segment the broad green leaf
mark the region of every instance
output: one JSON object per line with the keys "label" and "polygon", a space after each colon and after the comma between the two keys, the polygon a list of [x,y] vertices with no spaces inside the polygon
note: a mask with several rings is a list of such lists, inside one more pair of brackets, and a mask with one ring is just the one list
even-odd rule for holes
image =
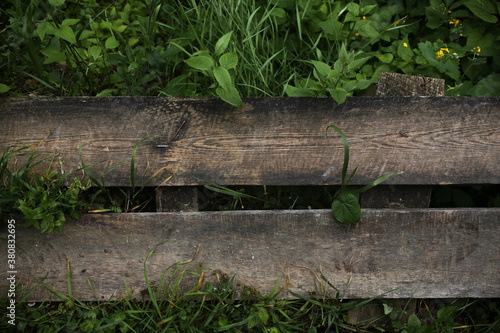
{"label": "broad green leaf", "polygon": [[357,199],[353,194],[346,192],[341,192],[338,196],[332,203],[332,210],[333,214],[338,221],[344,224],[351,224],[355,223],[359,221],[361,217],[361,209]]}
{"label": "broad green leaf", "polygon": [[55,7],[63,5],[65,2],[65,0],[49,0],[49,4],[53,6],[57,6]]}
{"label": "broad green leaf", "polygon": [[355,71],[359,68],[367,61],[372,57],[370,56],[365,56],[367,57],[360,58],[353,61],[349,63],[348,67],[348,71]]}
{"label": "broad green leaf", "polygon": [[99,97],[106,96],[113,96],[117,91],[117,89],[105,89],[95,95]]}
{"label": "broad green leaf", "polygon": [[343,74],[342,73],[335,69],[333,69],[333,71],[332,69],[328,75],[327,75],[326,79],[328,80],[339,77]]}
{"label": "broad green leaf", "polygon": [[228,70],[223,67],[218,66],[213,69],[213,72],[216,80],[221,87],[228,91],[233,87],[233,86],[230,74],[229,74]]}
{"label": "broad green leaf", "polygon": [[411,48],[407,39],[405,37],[399,44],[397,51],[399,57],[404,60],[411,60],[414,54]]}
{"label": "broad green leaf", "polygon": [[376,7],[378,6],[376,5],[366,5],[368,6],[363,6],[361,9],[361,13],[364,15],[368,14],[370,11]]}
{"label": "broad green leaf", "polygon": [[55,29],[52,24],[51,24],[47,21],[42,21],[37,25],[37,29],[36,30],[41,41],[42,40],[43,40],[46,34],[54,34],[54,31]]}
{"label": "broad green leaf", "polygon": [[119,43],[118,42],[114,36],[110,36],[112,37],[107,38],[105,42],[105,48],[108,49],[113,49],[117,47],[118,47]]}
{"label": "broad green leaf", "polygon": [[275,7],[270,10],[270,15],[275,17],[280,18],[282,19],[286,17],[286,12],[283,8]]}
{"label": "broad green leaf", "polygon": [[329,92],[331,96],[337,103],[338,104],[343,104],[346,98],[349,94],[345,89],[341,88],[336,88],[334,89],[330,89]]}
{"label": "broad green leaf", "polygon": [[358,31],[361,36],[372,38],[375,38],[379,36],[379,32],[372,26],[370,21],[366,20],[362,20],[357,22],[355,27]]}
{"label": "broad green leaf", "polygon": [[492,73],[486,77],[481,80],[472,90],[472,96],[485,97],[500,97],[500,74]]}
{"label": "broad green leaf", "polygon": [[267,325],[267,322],[269,318],[269,315],[266,309],[262,307],[259,307],[257,311],[258,313],[258,315],[264,325]]}
{"label": "broad green leaf", "polygon": [[101,47],[97,46],[91,46],[90,48],[89,46],[88,52],[89,56],[91,56],[94,60],[94,61],[98,59],[100,57],[101,53],[102,52]]}
{"label": "broad green leaf", "polygon": [[314,92],[310,89],[306,87],[298,87],[298,88],[291,85],[288,85],[285,90],[286,94],[290,97],[314,97]]}
{"label": "broad green leaf", "polygon": [[190,67],[200,70],[203,70],[208,71],[213,69],[214,67],[214,61],[211,57],[205,56],[195,56],[183,61],[185,61]]}
{"label": "broad green leaf", "polygon": [[54,35],[71,43],[72,44],[76,44],[76,38],[75,34],[73,30],[70,26],[61,26],[60,28],[54,29],[53,34],[54,32]]}
{"label": "broad green leaf", "polygon": [[482,0],[480,1],[476,0],[472,0],[465,3],[465,7],[466,6],[478,17],[484,21],[494,24],[498,22],[498,18],[494,15],[491,14],[496,13],[496,9],[492,2],[488,0]]}
{"label": "broad green leaf", "polygon": [[411,332],[415,332],[421,327],[421,323],[418,317],[414,314],[412,314],[408,319],[408,328],[410,331]]}
{"label": "broad green leaf", "polygon": [[318,25],[326,34],[331,35],[332,40],[343,40],[345,37],[344,33],[342,29],[342,23],[336,20],[335,20],[331,17],[330,16],[327,20],[319,22]]}
{"label": "broad green leaf", "polygon": [[220,38],[217,42],[215,46],[215,52],[214,52],[216,57],[220,56],[226,49],[229,43],[232,33],[232,31],[231,31]]}
{"label": "broad green leaf", "polygon": [[41,53],[45,55],[47,57],[44,62],[44,64],[49,64],[54,62],[58,62],[66,60],[66,58],[64,52],[61,52],[59,48],[54,46],[50,46],[46,48],[41,50]]}
{"label": "broad green leaf", "polygon": [[236,53],[232,52],[229,52],[222,55],[219,60],[220,65],[225,68],[229,70],[235,68],[238,62],[238,57]]}
{"label": "broad green leaf", "polygon": [[356,80],[356,83],[355,88],[359,90],[363,90],[369,87],[373,82],[369,80],[363,79],[361,80]]}
{"label": "broad green leaf", "polygon": [[385,53],[387,54],[378,55],[379,60],[384,63],[388,63],[392,62],[393,58],[394,58],[393,54],[389,53]]}
{"label": "broad green leaf", "polygon": [[223,100],[232,105],[236,107],[241,107],[243,106],[241,98],[239,94],[239,93],[234,86],[231,86],[229,90],[227,90],[219,86],[216,90],[217,95]]}
{"label": "broad green leaf", "polygon": [[4,93],[10,90],[10,87],[4,84],[0,83],[0,93]]}
{"label": "broad green leaf", "polygon": [[81,20],[79,19],[66,19],[62,21],[61,26],[68,26],[76,24]]}
{"label": "broad green leaf", "polygon": [[331,69],[329,65],[323,62],[313,60],[309,61],[313,64],[320,77],[325,78],[328,76],[331,71]]}
{"label": "broad green leaf", "polygon": [[443,322],[447,319],[454,313],[457,308],[456,306],[450,306],[442,308],[437,312],[437,321],[439,322]]}
{"label": "broad green leaf", "polygon": [[359,5],[353,2],[349,2],[348,6],[347,7],[349,12],[354,16],[358,16],[359,14]]}

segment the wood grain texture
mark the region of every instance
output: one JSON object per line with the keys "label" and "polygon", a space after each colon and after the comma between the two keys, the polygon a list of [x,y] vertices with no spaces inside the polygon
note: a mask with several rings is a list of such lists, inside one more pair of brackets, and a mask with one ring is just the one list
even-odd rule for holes
{"label": "wood grain texture", "polygon": [[[35,279],[46,277],[46,283],[63,293],[67,293],[66,268],[69,260],[73,295],[82,300],[95,300],[87,281],[90,281],[98,299],[120,298],[125,294],[124,277],[133,292],[133,297],[140,299],[146,287],[144,280],[144,262],[150,252],[157,248],[146,263],[149,279],[153,285],[157,284],[164,270],[174,263],[193,258],[198,250],[193,267],[200,265],[216,270],[220,276],[236,274],[236,280],[266,293],[273,288],[282,270],[290,279],[287,290],[305,295],[318,290],[318,279],[320,272],[348,298],[366,298],[386,293],[385,298],[500,297],[500,209],[364,209],[361,222],[350,227],[335,222],[329,210],[287,211],[251,211],[117,214],[85,215],[78,221],[67,223],[62,234],[42,234],[31,228],[27,229],[17,225],[16,244],[26,252],[17,251],[17,268],[20,287],[35,285]],[[29,300],[56,299],[47,290],[40,289],[31,295]],[[6,267],[6,247],[2,247],[0,253],[0,267]],[[0,292],[5,295],[6,284],[1,283]],[[1,270],[0,277],[4,282],[6,271]]]}
{"label": "wood grain texture", "polygon": [[379,76],[379,81],[377,87],[377,95],[382,96],[444,96],[444,92],[445,80],[443,79],[420,76],[416,76],[397,73],[382,72]]}
{"label": "wood grain texture", "polygon": [[[191,176],[223,185],[316,185],[339,184],[343,160],[342,140],[332,131],[327,139],[324,131],[329,123],[338,126],[347,135],[351,149],[351,168],[359,164],[358,172],[351,184],[365,184],[385,174],[405,170],[404,174],[387,179],[386,184],[409,184],[500,183],[500,98],[406,97],[371,97],[349,98],[340,107],[330,98],[245,98],[243,109],[234,108],[216,98],[191,98],[119,97],[105,98],[80,97],[72,98],[0,99],[2,124],[0,131],[0,150],[13,143],[33,145],[48,138],[37,150],[59,154],[61,163],[56,163],[65,173],[76,169],[80,164],[78,146],[81,139],[85,164],[103,162],[93,168],[94,174],[100,174],[123,160],[127,161],[105,177],[107,186],[130,186],[130,161],[134,145],[146,137],[157,136],[142,143],[137,152],[137,182],[141,183],[141,175],[148,177],[161,168],[165,168],[150,185],[159,185],[172,174],[174,176],[164,185],[171,186],[195,185],[201,183]],[[176,132],[184,122],[182,129],[173,141]],[[156,145],[169,146],[157,149]]]}

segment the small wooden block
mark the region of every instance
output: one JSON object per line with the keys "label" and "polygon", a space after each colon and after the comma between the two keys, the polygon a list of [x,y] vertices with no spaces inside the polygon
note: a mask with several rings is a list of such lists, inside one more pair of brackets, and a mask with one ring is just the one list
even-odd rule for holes
{"label": "small wooden block", "polygon": [[197,191],[196,187],[161,187],[156,190],[156,202],[157,212],[193,212],[198,211],[198,200]]}
{"label": "small wooden block", "polygon": [[377,92],[377,96],[435,96],[433,97],[444,96],[444,88],[445,80],[441,79],[422,76],[416,76],[394,73],[380,72]]}

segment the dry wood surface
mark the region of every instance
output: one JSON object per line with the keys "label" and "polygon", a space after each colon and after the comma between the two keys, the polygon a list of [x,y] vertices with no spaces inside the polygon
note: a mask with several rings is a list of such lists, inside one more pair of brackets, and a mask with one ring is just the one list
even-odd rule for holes
{"label": "dry wood surface", "polygon": [[[73,295],[80,300],[97,300],[119,299],[126,295],[124,278],[131,289],[132,297],[140,299],[145,295],[144,263],[149,253],[153,252],[146,264],[149,280],[156,287],[164,271],[172,264],[194,258],[190,268],[201,266],[213,269],[205,272],[206,280],[227,282],[235,273],[237,281],[265,293],[272,290],[282,272],[281,286],[289,279],[284,296],[290,291],[306,295],[313,291],[321,295],[320,272],[347,298],[366,298],[386,293],[386,298],[500,297],[500,209],[364,209],[361,222],[348,226],[336,223],[329,210],[287,211],[252,211],[161,213],[83,215],[80,221],[68,222],[61,234],[40,234],[36,229],[20,227],[21,221],[17,221],[16,245],[24,251],[17,251],[17,266],[19,287],[33,287],[38,279],[46,278],[45,283],[63,293],[67,293],[67,266],[69,262]],[[39,288],[28,299],[34,301],[57,298],[47,290]],[[1,247],[0,267],[6,267],[6,247]],[[6,281],[6,273],[4,269],[0,273],[1,281]],[[5,295],[7,286],[2,283],[0,292]],[[4,229],[0,236],[6,237]]]}
{"label": "dry wood surface", "polygon": [[341,138],[332,131],[325,139],[325,129],[330,123],[338,126],[347,135],[351,149],[351,169],[359,164],[358,172],[351,184],[365,184],[385,174],[405,170],[404,174],[387,179],[386,184],[413,184],[500,183],[500,98],[408,97],[369,97],[349,98],[342,106],[327,98],[247,98],[242,109],[235,108],[215,98],[95,97],[55,98],[0,99],[1,126],[0,131],[0,150],[12,144],[34,145],[45,139],[36,151],[58,154],[56,166],[66,174],[82,165],[78,150],[81,139],[84,163],[89,164],[102,162],[90,170],[97,176],[121,161],[126,161],[104,177],[108,186],[130,186],[130,161],[135,144],[147,137],[155,136],[141,143],[136,156],[137,183],[163,169],[150,185],[182,186],[200,184],[193,176],[222,185],[317,185],[340,184],[343,158]]}

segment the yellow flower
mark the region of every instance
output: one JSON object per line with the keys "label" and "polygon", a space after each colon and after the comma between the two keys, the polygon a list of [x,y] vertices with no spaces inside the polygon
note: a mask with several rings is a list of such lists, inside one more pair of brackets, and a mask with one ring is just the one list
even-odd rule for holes
{"label": "yellow flower", "polygon": [[452,18],[449,22],[450,25],[454,25],[455,28],[458,24],[459,22],[459,21],[458,19],[454,19]]}
{"label": "yellow flower", "polygon": [[405,42],[403,43],[404,47],[408,47],[408,44]]}
{"label": "yellow flower", "polygon": [[358,34],[357,32],[353,35],[358,36],[359,36],[359,32]]}
{"label": "yellow flower", "polygon": [[480,53],[481,51],[480,47],[477,47],[477,53]]}
{"label": "yellow flower", "polygon": [[364,21],[366,18],[366,16],[361,17],[363,18]]}
{"label": "yellow flower", "polygon": [[445,52],[449,53],[449,49],[447,48],[441,48],[440,51],[439,50],[436,54],[436,58],[439,59],[444,56],[444,52],[442,51],[447,51]]}

